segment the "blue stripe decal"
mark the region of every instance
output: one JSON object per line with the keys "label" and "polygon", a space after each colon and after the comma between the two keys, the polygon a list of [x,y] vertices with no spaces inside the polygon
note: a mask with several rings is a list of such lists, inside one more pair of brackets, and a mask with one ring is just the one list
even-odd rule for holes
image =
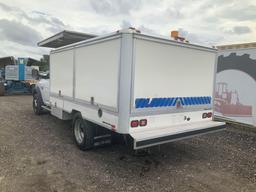
{"label": "blue stripe decal", "polygon": [[144,108],[161,107],[167,107],[176,106],[178,100],[181,105],[182,106],[201,105],[207,105],[211,104],[211,97],[209,96],[202,96],[200,97],[179,97],[161,98],[151,98],[153,99],[147,98],[137,98],[135,101],[135,107],[138,108]]}

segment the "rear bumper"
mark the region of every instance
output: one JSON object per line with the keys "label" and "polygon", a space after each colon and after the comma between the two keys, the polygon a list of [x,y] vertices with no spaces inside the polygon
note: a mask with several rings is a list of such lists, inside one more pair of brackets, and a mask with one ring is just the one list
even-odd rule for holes
{"label": "rear bumper", "polygon": [[192,123],[188,125],[180,125],[172,126],[168,128],[153,129],[146,131],[137,131],[129,134],[133,137],[134,141],[134,149],[139,149],[161,144],[179,140],[188,138],[199,135],[220,131],[225,129],[226,128],[225,123],[221,122],[207,121],[208,122],[204,122]]}

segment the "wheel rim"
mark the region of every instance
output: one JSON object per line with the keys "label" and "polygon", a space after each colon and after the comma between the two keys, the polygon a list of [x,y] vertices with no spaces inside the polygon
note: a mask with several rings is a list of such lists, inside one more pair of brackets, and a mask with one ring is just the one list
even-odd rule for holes
{"label": "wheel rim", "polygon": [[34,97],[33,101],[33,105],[34,111],[36,111],[37,105],[38,105],[36,97]]}
{"label": "wheel rim", "polygon": [[34,102],[34,106],[37,107],[37,99],[35,97]]}
{"label": "wheel rim", "polygon": [[81,119],[77,119],[75,123],[74,131],[76,140],[80,145],[84,140],[84,137],[85,133],[84,135],[83,123]]}

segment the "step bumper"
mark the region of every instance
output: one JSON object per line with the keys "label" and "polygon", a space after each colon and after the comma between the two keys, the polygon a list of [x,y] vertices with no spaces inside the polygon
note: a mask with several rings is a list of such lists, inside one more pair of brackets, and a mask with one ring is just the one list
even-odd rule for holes
{"label": "step bumper", "polygon": [[170,142],[179,140],[193,137],[199,135],[225,130],[226,126],[225,123],[221,122],[211,121],[207,121],[203,122],[199,122],[188,124],[171,126],[166,128],[162,128],[145,130],[138,130],[130,132],[131,137],[134,139],[134,149],[139,149]]}

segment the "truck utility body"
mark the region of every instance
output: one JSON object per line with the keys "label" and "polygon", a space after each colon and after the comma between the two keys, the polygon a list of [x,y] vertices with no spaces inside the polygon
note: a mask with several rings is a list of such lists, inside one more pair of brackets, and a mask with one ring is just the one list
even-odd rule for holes
{"label": "truck utility body", "polygon": [[94,38],[67,46],[51,51],[50,58],[50,80],[49,84],[45,82],[38,84],[37,89],[42,96],[43,104],[50,107],[51,114],[61,119],[73,119],[74,136],[79,146],[79,138],[85,139],[86,129],[82,128],[83,133],[79,135],[79,127],[75,128],[77,113],[79,118],[87,122],[81,127],[86,127],[88,123],[97,125],[132,138],[134,149],[143,148],[210,132],[218,131],[225,128],[224,123],[212,121],[213,109],[213,91],[215,79],[216,57],[216,50],[211,48],[179,42],[168,39],[141,34],[131,30],[123,30],[109,35]]}

